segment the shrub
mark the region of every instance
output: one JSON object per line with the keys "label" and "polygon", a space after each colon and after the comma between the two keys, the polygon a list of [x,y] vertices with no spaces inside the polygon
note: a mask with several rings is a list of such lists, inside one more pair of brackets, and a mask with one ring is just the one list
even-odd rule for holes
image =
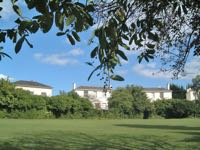
{"label": "shrub", "polygon": [[159,100],[154,102],[154,105],[156,110],[156,114],[166,118],[184,118],[189,117],[193,115],[194,115],[195,109],[195,105],[193,101],[184,100],[176,99],[173,99],[169,100]]}
{"label": "shrub", "polygon": [[149,100],[147,99],[146,95],[142,90],[140,87],[132,86],[128,86],[125,88],[119,88],[113,91],[112,96],[109,100],[109,107],[110,111],[118,116],[120,116],[124,118],[148,118],[150,117],[152,112],[153,112],[152,107]]}

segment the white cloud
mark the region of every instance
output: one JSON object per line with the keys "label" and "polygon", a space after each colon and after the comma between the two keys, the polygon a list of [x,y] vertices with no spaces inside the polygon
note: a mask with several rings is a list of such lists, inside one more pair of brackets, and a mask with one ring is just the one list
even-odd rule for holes
{"label": "white cloud", "polygon": [[34,58],[38,61],[42,63],[50,64],[55,65],[62,65],[60,66],[68,65],[72,65],[77,64],[80,62],[74,57],[80,56],[84,54],[84,51],[82,49],[78,48],[77,49],[73,49],[67,52],[63,52],[51,54],[36,53],[34,54]]}
{"label": "white cloud", "polygon": [[[17,15],[14,11],[12,7],[12,5],[11,0],[3,0],[2,4],[1,2],[0,4],[3,9],[4,10],[0,11],[0,15],[2,16],[2,19],[7,20],[11,18],[13,16],[17,16]],[[26,6],[26,4],[24,0],[19,0],[15,3],[21,8],[23,7]]]}
{"label": "white cloud", "polygon": [[[133,71],[138,74],[147,77],[152,78],[156,78],[169,79],[173,77],[172,72],[164,72],[160,71],[160,70],[159,66],[155,63],[150,63],[146,64],[137,64],[133,66]],[[195,76],[200,74],[200,58],[196,57],[195,57],[187,63],[186,64],[184,74],[183,72],[179,78],[179,79],[183,79],[190,80],[195,77]]]}
{"label": "white cloud", "polygon": [[67,53],[68,55],[73,56],[79,56],[84,54],[84,51],[82,49],[78,48],[77,49],[73,49]]}
{"label": "white cloud", "polygon": [[143,76],[151,78],[157,78],[170,79],[172,76],[172,74],[168,72],[161,72],[159,68],[156,67],[158,66],[154,63],[150,63],[148,64],[138,64],[134,65],[133,70],[136,73]]}
{"label": "white cloud", "polygon": [[38,61],[42,63],[54,65],[61,65],[59,66],[72,65],[77,64],[80,62],[76,59],[67,57],[69,55],[66,53],[52,54],[48,54],[36,53],[35,55],[34,53],[34,58]]}
{"label": "white cloud", "polygon": [[187,63],[186,62],[185,71],[183,74],[183,79],[191,79],[195,77],[195,76],[200,74],[200,58],[198,57],[194,57],[192,60]]}
{"label": "white cloud", "polygon": [[13,78],[3,74],[0,74],[0,79],[10,79],[8,80],[13,81],[15,79]]}
{"label": "white cloud", "polygon": [[116,73],[118,75],[123,76],[127,75],[128,71],[129,70],[117,70]]}
{"label": "white cloud", "polygon": [[13,15],[15,14],[12,8],[12,4],[10,0],[5,0],[1,3],[0,3],[2,8],[4,9],[0,12],[0,16],[1,15],[3,19],[8,19]]}

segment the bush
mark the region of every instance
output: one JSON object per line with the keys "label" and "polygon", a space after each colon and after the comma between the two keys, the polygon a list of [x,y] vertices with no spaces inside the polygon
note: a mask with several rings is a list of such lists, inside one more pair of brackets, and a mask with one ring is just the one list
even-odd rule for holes
{"label": "bush", "polygon": [[115,90],[112,92],[112,96],[109,100],[109,111],[113,113],[118,117],[119,116],[123,118],[144,118],[146,119],[150,117],[153,111],[152,108],[150,101],[147,99],[146,95],[142,90],[140,87],[132,86],[128,86],[125,88],[119,88]]}
{"label": "bush", "polygon": [[194,115],[195,109],[195,105],[194,101],[182,100],[176,99],[173,99],[169,100],[159,100],[154,102],[155,110],[157,115],[167,118],[184,118],[189,117]]}
{"label": "bush", "polygon": [[7,112],[4,110],[0,110],[0,118],[6,118],[6,116]]}

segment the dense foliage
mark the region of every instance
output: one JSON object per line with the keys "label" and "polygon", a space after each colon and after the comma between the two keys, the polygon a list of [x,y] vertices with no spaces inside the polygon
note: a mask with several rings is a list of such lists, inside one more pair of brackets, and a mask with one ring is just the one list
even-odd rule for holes
{"label": "dense foliage", "polygon": [[172,98],[175,99],[186,99],[186,91],[183,86],[179,86],[175,84],[170,84],[170,90],[172,90]]}
{"label": "dense foliage", "polygon": [[[91,75],[98,70],[97,75],[101,74],[108,83],[110,78],[117,80],[125,80],[114,73],[116,66],[121,64],[120,59],[128,60],[125,51],[130,51],[139,50],[138,57],[138,62],[145,60],[148,62],[156,57],[161,59],[162,64],[161,71],[173,71],[174,76],[177,77],[182,72],[184,72],[184,67],[187,61],[188,57],[191,53],[195,56],[200,56],[200,4],[198,0],[114,0],[58,0],[24,0],[24,5],[29,11],[33,11],[34,16],[27,16],[23,13],[17,0],[10,0],[13,6],[13,9],[18,16],[12,28],[5,29],[0,27],[0,43],[5,43],[8,39],[15,44],[15,52],[18,53],[22,47],[24,42],[28,44],[32,49],[33,45],[28,40],[29,35],[37,33],[40,29],[43,33],[49,32],[52,28],[54,23],[59,32],[55,35],[60,36],[65,36],[70,42],[73,45],[81,40],[78,34],[86,30],[95,25],[98,28],[95,28],[90,43],[93,43],[95,47],[91,52],[91,57],[98,61],[98,64]],[[5,52],[1,51],[4,47],[0,46],[0,60],[2,56],[8,56]],[[0,7],[0,11],[7,8]],[[88,62],[88,64],[93,66],[93,63]]]}
{"label": "dense foliage", "polygon": [[196,117],[200,117],[200,100],[192,101],[182,100],[178,99],[166,100],[159,100],[152,103],[147,98],[145,94],[140,87],[132,86],[128,86],[125,88],[119,88],[113,91],[112,96],[109,100],[109,110],[100,110],[94,109],[90,101],[87,99],[79,97],[76,93],[72,92],[61,94],[56,96],[48,97],[32,95],[30,92],[20,89],[16,89],[14,85],[8,81],[2,79],[0,82],[0,118],[64,118],[143,118],[145,119],[153,117],[174,118]]}
{"label": "dense foliage", "polygon": [[0,80],[0,119],[1,117],[12,118],[50,118],[54,117],[59,118],[59,117],[78,118],[85,117],[85,118],[92,114],[93,109],[92,105],[88,99],[84,99],[79,97],[79,96],[74,93],[65,94],[57,96],[50,97],[46,97],[33,95],[29,92],[21,89],[16,89],[14,85],[8,81],[6,80]]}
{"label": "dense foliage", "polygon": [[196,101],[192,101],[176,99],[172,99],[170,100],[159,100],[154,102],[155,109],[155,113],[160,116],[166,118],[179,118],[194,117],[198,117],[200,116],[199,109],[200,111],[200,106]]}
{"label": "dense foliage", "polygon": [[151,113],[151,105],[150,100],[147,99],[146,95],[142,90],[141,88],[134,86],[128,86],[125,88],[119,88],[115,90],[112,92],[112,96],[109,100],[109,110],[119,114],[124,117],[131,118],[138,117],[142,118],[141,117],[147,118],[150,117]]}

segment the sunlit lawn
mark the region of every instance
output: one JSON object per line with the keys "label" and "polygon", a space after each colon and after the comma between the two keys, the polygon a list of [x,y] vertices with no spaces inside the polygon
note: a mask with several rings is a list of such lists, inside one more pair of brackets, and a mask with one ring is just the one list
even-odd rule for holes
{"label": "sunlit lawn", "polygon": [[173,119],[166,120],[162,119],[152,120],[133,120],[135,119],[127,120],[19,120],[9,120],[0,120],[0,150],[52,150],[77,149],[89,149],[93,150],[98,149],[131,149],[129,150],[140,149],[144,150],[165,149],[167,150],[172,149],[183,149],[200,150],[200,119]]}

